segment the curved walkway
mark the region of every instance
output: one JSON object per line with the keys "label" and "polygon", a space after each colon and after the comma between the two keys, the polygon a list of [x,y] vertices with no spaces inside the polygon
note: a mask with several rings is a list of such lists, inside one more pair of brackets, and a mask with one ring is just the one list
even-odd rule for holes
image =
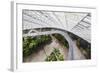
{"label": "curved walkway", "polygon": [[[66,32],[59,30],[53,30],[49,31],[41,32],[36,33],[32,33],[24,34],[23,37],[30,36],[34,36],[43,35],[47,35],[56,33],[60,34],[65,37],[65,38],[68,42],[69,44],[69,48],[68,59],[71,60],[77,59],[77,60],[81,59],[85,59],[84,55],[82,54],[81,53],[77,47],[75,43],[70,37],[67,32]],[[80,56],[81,56],[81,57],[80,58]]]}
{"label": "curved walkway", "polygon": [[63,56],[65,61],[66,59],[67,61],[68,55],[68,49],[61,45],[58,40],[54,37],[52,37],[52,42],[51,43],[46,45],[43,47],[42,48],[42,49],[37,52],[34,53],[29,56],[24,58],[24,62],[40,62],[45,60],[47,56],[48,56],[52,53],[50,52],[53,52],[54,48],[59,49],[60,52]]}

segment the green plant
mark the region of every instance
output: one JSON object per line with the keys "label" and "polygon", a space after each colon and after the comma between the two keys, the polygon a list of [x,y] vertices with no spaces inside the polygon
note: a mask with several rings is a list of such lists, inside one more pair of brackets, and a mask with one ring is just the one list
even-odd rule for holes
{"label": "green plant", "polygon": [[47,57],[45,60],[46,61],[64,61],[64,57],[63,56],[58,49],[54,48],[53,52],[48,56]]}
{"label": "green plant", "polygon": [[53,34],[54,37],[62,44],[63,44],[64,47],[69,48],[68,40],[67,42],[66,40],[62,35],[58,34]]}
{"label": "green plant", "polygon": [[37,51],[39,46],[44,45],[42,44],[46,44],[46,43],[51,41],[51,37],[48,35],[40,35],[42,36],[32,37],[23,37],[23,55],[24,57],[30,55],[32,53]]}

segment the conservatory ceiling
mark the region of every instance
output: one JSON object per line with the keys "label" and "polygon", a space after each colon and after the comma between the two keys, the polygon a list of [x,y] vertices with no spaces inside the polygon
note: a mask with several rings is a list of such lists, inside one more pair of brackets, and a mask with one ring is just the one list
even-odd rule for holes
{"label": "conservatory ceiling", "polygon": [[70,32],[82,38],[90,43],[91,41],[91,17],[90,13],[73,12],[61,12],[49,11],[29,10],[23,10],[22,15],[23,30],[29,29],[40,28],[47,28],[45,27],[53,28],[57,28],[65,30]]}

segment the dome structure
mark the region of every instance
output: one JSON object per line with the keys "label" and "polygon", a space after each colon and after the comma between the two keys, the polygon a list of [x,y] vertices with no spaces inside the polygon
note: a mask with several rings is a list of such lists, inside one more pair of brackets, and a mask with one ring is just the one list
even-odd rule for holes
{"label": "dome structure", "polygon": [[36,10],[28,10],[24,9],[22,12],[22,16],[23,30],[27,30],[39,28],[56,28],[65,30],[74,34],[80,37],[90,43],[91,41],[91,17],[90,13],[74,12],[66,12],[56,11],[52,11]]}

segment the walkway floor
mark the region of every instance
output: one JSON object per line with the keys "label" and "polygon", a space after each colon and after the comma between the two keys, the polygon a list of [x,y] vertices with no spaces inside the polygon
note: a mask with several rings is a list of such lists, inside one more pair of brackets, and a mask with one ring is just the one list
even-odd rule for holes
{"label": "walkway floor", "polygon": [[74,49],[73,50],[74,60],[82,60],[87,59],[85,57],[80,50],[76,45],[76,41],[73,41],[73,45]]}
{"label": "walkway floor", "polygon": [[[39,52],[31,54],[31,55],[25,58],[24,59],[25,62],[40,62],[45,60],[46,59],[46,55],[50,55],[54,48],[55,48],[59,49],[61,54],[63,55],[65,60],[67,60],[68,53],[68,49],[61,45],[55,37],[51,36],[52,38],[52,42],[49,44],[45,46],[44,47],[44,48],[39,51]],[[45,54],[45,52],[46,52],[46,53]]]}

